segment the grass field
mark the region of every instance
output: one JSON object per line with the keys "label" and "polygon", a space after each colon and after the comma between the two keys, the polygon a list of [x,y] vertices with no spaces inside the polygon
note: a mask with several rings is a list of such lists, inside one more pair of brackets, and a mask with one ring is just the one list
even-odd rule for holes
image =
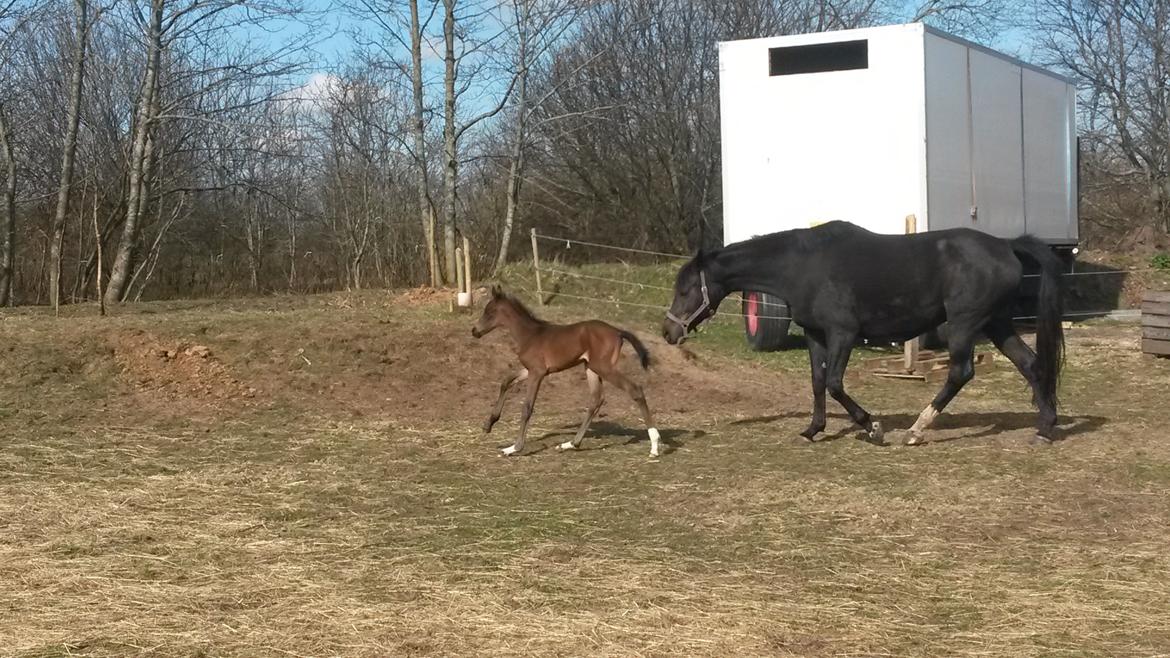
{"label": "grass field", "polygon": [[[537,406],[526,457],[497,457],[517,429],[518,395],[489,438],[479,428],[511,359],[505,337],[470,338],[471,316],[448,313],[445,294],[378,291],[310,297],[137,304],[101,320],[91,307],[69,307],[59,319],[35,310],[0,318],[0,654],[19,657],[159,655],[200,656],[625,655],[1170,655],[1170,438],[1163,413],[1170,400],[1170,362],[1141,356],[1137,326],[1097,323],[1071,328],[1059,443],[1045,449],[1029,445],[1034,417],[1022,379],[1002,361],[976,377],[938,421],[932,444],[908,449],[894,431],[884,447],[863,441],[832,402],[829,436],[812,446],[794,439],[807,423],[810,397],[805,352],[749,353],[734,318],[724,319],[689,343],[690,358],[658,339],[659,312],[560,298],[544,314],[553,319],[604,317],[641,333],[657,360],[642,379],[670,449],[653,461],[633,405],[614,390],[580,452],[555,450],[581,419],[588,396],[579,372],[552,377]],[[876,380],[857,374],[847,382],[855,396],[893,430],[906,429],[935,392],[935,385]],[[662,304],[669,294],[564,281],[558,290]],[[594,272],[655,285],[669,284],[669,267],[606,267]],[[514,271],[513,287],[529,286],[523,272]]]}

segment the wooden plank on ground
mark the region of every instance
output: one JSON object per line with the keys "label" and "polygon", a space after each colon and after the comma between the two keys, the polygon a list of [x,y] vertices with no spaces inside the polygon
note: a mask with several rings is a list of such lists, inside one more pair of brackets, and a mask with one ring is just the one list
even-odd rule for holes
{"label": "wooden plank on ground", "polygon": [[1142,337],[1146,339],[1161,340],[1170,341],[1170,327],[1162,327],[1144,326],[1143,328]]}
{"label": "wooden plank on ground", "polygon": [[1142,325],[1146,327],[1170,327],[1170,316],[1164,316],[1145,314],[1143,312],[1142,319]]}
{"label": "wooden plank on ground", "polygon": [[1154,302],[1163,302],[1170,303],[1170,291],[1147,291],[1144,295],[1144,300]]}
{"label": "wooden plank on ground", "polygon": [[1164,356],[1170,356],[1170,341],[1153,340],[1149,339],[1143,339],[1142,344],[1142,349],[1143,353]]}
{"label": "wooden plank on ground", "polygon": [[1143,315],[1149,315],[1170,316],[1170,302],[1143,301],[1142,306],[1142,311]]}

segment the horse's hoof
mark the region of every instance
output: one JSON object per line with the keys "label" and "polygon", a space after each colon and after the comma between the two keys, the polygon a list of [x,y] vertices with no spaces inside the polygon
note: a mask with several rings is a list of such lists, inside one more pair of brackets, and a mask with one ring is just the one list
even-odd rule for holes
{"label": "horse's hoof", "polygon": [[908,437],[905,442],[905,445],[912,446],[925,444],[926,440],[925,435],[920,432],[910,431]]}
{"label": "horse's hoof", "polygon": [[1038,434],[1037,434],[1030,440],[1030,444],[1036,446],[1049,446],[1053,443],[1052,439]]}
{"label": "horse's hoof", "polygon": [[651,451],[649,456],[651,460],[657,460],[660,456],[659,452]]}
{"label": "horse's hoof", "polygon": [[576,450],[577,446],[572,443],[570,440],[559,445],[558,448],[563,451]]}
{"label": "horse's hoof", "polygon": [[501,449],[501,456],[506,456],[504,457],[516,455],[518,451],[514,445],[513,446],[509,446],[505,448]]}
{"label": "horse's hoof", "polygon": [[884,435],[884,429],[879,421],[873,421],[868,432],[869,439],[871,442],[878,443],[882,442]]}

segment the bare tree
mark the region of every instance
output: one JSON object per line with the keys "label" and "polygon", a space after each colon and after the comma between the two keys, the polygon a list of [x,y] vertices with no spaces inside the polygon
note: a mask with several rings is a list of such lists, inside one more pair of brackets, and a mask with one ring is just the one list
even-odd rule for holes
{"label": "bare tree", "polygon": [[15,259],[16,237],[17,164],[12,146],[12,136],[4,106],[0,102],[0,156],[3,162],[5,177],[4,195],[2,204],[4,213],[0,222],[0,306],[13,305],[13,268]]}
{"label": "bare tree", "polygon": [[[416,167],[416,184],[420,217],[426,242],[426,250],[430,285],[435,288],[439,283],[439,273],[435,243],[435,209],[430,193],[426,155],[426,131],[424,117],[425,98],[424,93],[424,74],[422,60],[422,43],[426,22],[421,21],[418,0],[409,0],[410,8],[410,49],[411,55],[412,113],[411,130],[413,145],[413,154]],[[432,16],[436,5],[432,3]]]}
{"label": "bare tree", "polygon": [[1043,0],[1036,18],[1041,49],[1057,64],[1073,74],[1081,82],[1083,117],[1088,123],[1085,135],[1092,158],[1090,164],[1117,182],[1123,182],[1140,191],[1148,228],[1170,233],[1170,0]]}
{"label": "bare tree", "polygon": [[[506,262],[513,229],[519,212],[521,189],[525,171],[528,134],[533,115],[552,94],[554,90],[548,89],[534,100],[528,93],[529,81],[533,68],[548,65],[543,60],[557,49],[573,26],[581,10],[579,3],[571,0],[511,0],[509,10],[512,15],[512,34],[515,87],[511,110],[513,125],[506,188],[506,206],[497,255],[492,270],[497,273]],[[574,76],[566,75],[561,79],[562,84],[574,81]]]}
{"label": "bare tree", "polygon": [[[173,121],[215,124],[218,119],[205,113],[199,104],[208,93],[223,88],[290,74],[299,69],[299,64],[285,60],[302,47],[299,43],[288,44],[270,52],[255,52],[246,46],[229,51],[218,40],[228,30],[264,26],[268,21],[296,16],[298,9],[282,0],[245,5],[233,0],[150,0],[149,18],[133,11],[134,20],[142,27],[146,57],[134,115],[132,142],[128,167],[128,196],[125,218],[105,294],[107,303],[117,303],[127,295],[147,202],[151,199],[149,186],[153,167],[157,159],[156,134],[162,124]],[[188,71],[175,71],[173,79],[164,80],[163,53],[178,56],[185,49],[200,53],[199,60]],[[244,106],[254,106],[273,101],[283,94],[273,89],[266,94],[241,100]],[[230,107],[215,108],[215,113],[235,108]]]}
{"label": "bare tree", "polygon": [[49,288],[50,302],[55,312],[59,308],[61,265],[61,253],[70,197],[73,185],[77,138],[80,122],[87,49],[92,25],[89,0],[74,0],[74,23],[73,32],[75,40],[71,66],[69,86],[69,105],[67,111],[65,134],[63,139],[62,160],[56,207],[51,227],[51,236],[49,256]]}
{"label": "bare tree", "polygon": [[150,13],[146,25],[146,62],[134,115],[130,156],[128,167],[128,193],[125,218],[105,294],[105,304],[115,304],[123,300],[132,272],[132,261],[140,227],[140,219],[144,209],[153,145],[150,134],[159,111],[159,81],[164,33],[164,14],[165,0],[150,0]]}

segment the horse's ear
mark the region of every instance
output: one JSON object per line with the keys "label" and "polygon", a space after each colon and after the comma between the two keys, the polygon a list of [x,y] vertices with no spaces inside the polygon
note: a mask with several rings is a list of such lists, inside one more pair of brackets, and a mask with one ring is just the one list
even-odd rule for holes
{"label": "horse's ear", "polygon": [[697,251],[693,260],[698,264],[704,263],[707,257],[707,254],[704,248],[700,247]]}
{"label": "horse's ear", "polygon": [[503,290],[501,288],[498,284],[494,284],[491,289],[491,294],[493,299],[498,299],[504,296]]}

